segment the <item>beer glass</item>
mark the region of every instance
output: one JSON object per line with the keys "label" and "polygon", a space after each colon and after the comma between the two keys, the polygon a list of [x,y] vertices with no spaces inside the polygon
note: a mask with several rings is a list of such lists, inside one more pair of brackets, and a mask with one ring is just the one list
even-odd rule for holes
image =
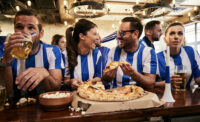
{"label": "beer glass", "polygon": [[187,79],[187,71],[185,66],[183,65],[176,65],[175,68],[175,72],[174,73],[175,75],[179,75],[182,79],[180,86],[181,87],[177,89],[176,87],[176,91],[185,91],[186,87]]}
{"label": "beer glass", "polygon": [[0,111],[4,110],[4,107],[6,99],[6,88],[4,83],[2,82],[4,81],[0,81]]}
{"label": "beer glass", "polygon": [[[23,34],[24,38],[24,41],[22,42],[20,47],[14,47],[11,51],[11,53],[12,57],[18,59],[23,60],[27,58],[28,58],[28,56],[32,49],[32,36],[29,34]],[[8,38],[9,40],[9,35],[8,35],[6,40],[6,42]]]}

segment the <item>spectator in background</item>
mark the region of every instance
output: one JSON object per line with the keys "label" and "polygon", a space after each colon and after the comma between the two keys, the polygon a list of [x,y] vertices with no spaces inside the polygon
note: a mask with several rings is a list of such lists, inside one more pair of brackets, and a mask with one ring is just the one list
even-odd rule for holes
{"label": "spectator in background", "polygon": [[[182,81],[182,78],[178,75],[174,75],[174,70],[176,65],[182,65],[186,66],[187,74],[187,88],[193,88],[195,83],[200,84],[200,57],[197,52],[196,50],[189,46],[183,46],[183,45],[185,38],[185,32],[184,27],[181,23],[177,22],[170,24],[167,28],[165,32],[165,35],[164,40],[166,43],[170,48],[170,74],[172,87],[177,88],[179,88]],[[159,73],[162,80],[165,80],[166,74],[166,50],[157,54],[158,60]],[[164,88],[165,84],[165,81],[161,81],[163,82],[156,82],[156,87],[159,87]]]}
{"label": "spectator in background", "polygon": [[[51,45],[54,45],[58,46],[62,53],[62,57],[64,65],[65,65],[66,61],[65,63],[66,54],[67,56],[66,51],[66,39],[63,35],[55,34],[52,38]],[[66,68],[62,69],[62,75],[64,78],[65,69]]]}
{"label": "spectator in background", "polygon": [[65,73],[65,81],[64,81],[66,85],[70,85],[73,89],[77,89],[83,82],[89,80],[96,81],[100,81],[101,79],[101,71],[102,59],[101,52],[97,49],[95,44],[99,39],[99,35],[97,31],[97,25],[90,21],[85,19],[80,19],[75,25],[75,27],[70,27],[66,30],[67,46],[67,55],[66,59],[68,59],[66,62],[66,68],[68,68]]}
{"label": "spectator in background", "polygon": [[145,46],[152,47],[154,50],[155,48],[153,44],[154,41],[159,41],[161,36],[163,33],[162,34],[162,29],[160,21],[154,20],[149,22],[148,22],[145,27],[145,35],[142,40],[141,39],[139,43],[144,45]]}
{"label": "spectator in background", "polygon": [[51,44],[53,45],[57,45],[60,49],[62,53],[66,48],[66,40],[64,36],[63,35],[55,34],[52,38]]}

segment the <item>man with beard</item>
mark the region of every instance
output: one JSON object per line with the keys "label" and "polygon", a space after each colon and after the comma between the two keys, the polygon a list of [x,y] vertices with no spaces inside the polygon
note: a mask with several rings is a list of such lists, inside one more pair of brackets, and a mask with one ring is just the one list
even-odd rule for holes
{"label": "man with beard", "polygon": [[145,35],[142,40],[141,39],[139,43],[145,45],[143,46],[153,47],[151,48],[155,49],[153,43],[155,41],[159,41],[160,38],[163,33],[162,34],[162,30],[161,26],[160,21],[154,20],[149,22],[148,22],[145,27]]}
{"label": "man with beard", "polygon": [[[21,97],[26,97],[39,95],[41,93],[46,91],[59,90],[61,85],[62,76],[61,71],[61,53],[58,47],[50,45],[44,43],[39,39],[43,37],[44,31],[37,15],[28,10],[22,10],[17,13],[14,20],[14,34],[11,35],[7,41],[4,47],[4,52],[2,60],[1,60],[4,65],[5,66],[1,67],[4,71],[1,75],[2,75],[9,93],[13,93],[15,99],[19,99]],[[36,32],[36,36],[32,36],[32,43],[33,41],[32,49],[27,59],[24,60],[14,59],[10,53],[13,48],[22,46],[22,42],[25,40],[23,34],[32,34]]]}
{"label": "man with beard", "polygon": [[121,61],[125,60],[132,65],[126,64],[122,64],[121,63],[120,68],[116,68],[109,71],[103,73],[103,80],[107,82],[109,82],[113,81],[112,84],[113,88],[131,84],[135,84],[147,89],[153,89],[155,81],[156,73],[157,62],[156,61],[156,55],[154,49],[151,48],[138,43],[140,37],[142,33],[143,27],[140,20],[137,18],[131,17],[127,17],[123,19],[118,32],[117,33],[117,37],[120,42],[119,46],[112,48],[109,53],[108,56],[107,66],[113,61]]}

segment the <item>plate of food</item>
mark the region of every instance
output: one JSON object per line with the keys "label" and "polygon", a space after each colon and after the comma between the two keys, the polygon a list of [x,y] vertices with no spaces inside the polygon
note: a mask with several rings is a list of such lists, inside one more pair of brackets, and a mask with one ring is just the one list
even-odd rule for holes
{"label": "plate of food", "polygon": [[139,98],[140,98],[147,94],[144,90],[143,88],[133,85],[128,85],[118,88],[109,90],[105,90],[103,83],[101,81],[97,82],[87,81],[78,88],[77,92],[79,96],[88,100],[99,101],[108,101],[112,102],[117,101],[115,102],[124,101],[133,100]]}

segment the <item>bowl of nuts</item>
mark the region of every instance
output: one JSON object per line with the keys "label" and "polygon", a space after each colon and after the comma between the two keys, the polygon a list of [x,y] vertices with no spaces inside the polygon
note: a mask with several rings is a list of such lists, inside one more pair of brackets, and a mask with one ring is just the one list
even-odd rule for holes
{"label": "bowl of nuts", "polygon": [[49,92],[43,93],[39,95],[39,102],[41,106],[44,110],[51,111],[58,111],[66,109],[71,102],[72,102],[73,98],[73,93],[68,91],[52,91],[54,92]]}

